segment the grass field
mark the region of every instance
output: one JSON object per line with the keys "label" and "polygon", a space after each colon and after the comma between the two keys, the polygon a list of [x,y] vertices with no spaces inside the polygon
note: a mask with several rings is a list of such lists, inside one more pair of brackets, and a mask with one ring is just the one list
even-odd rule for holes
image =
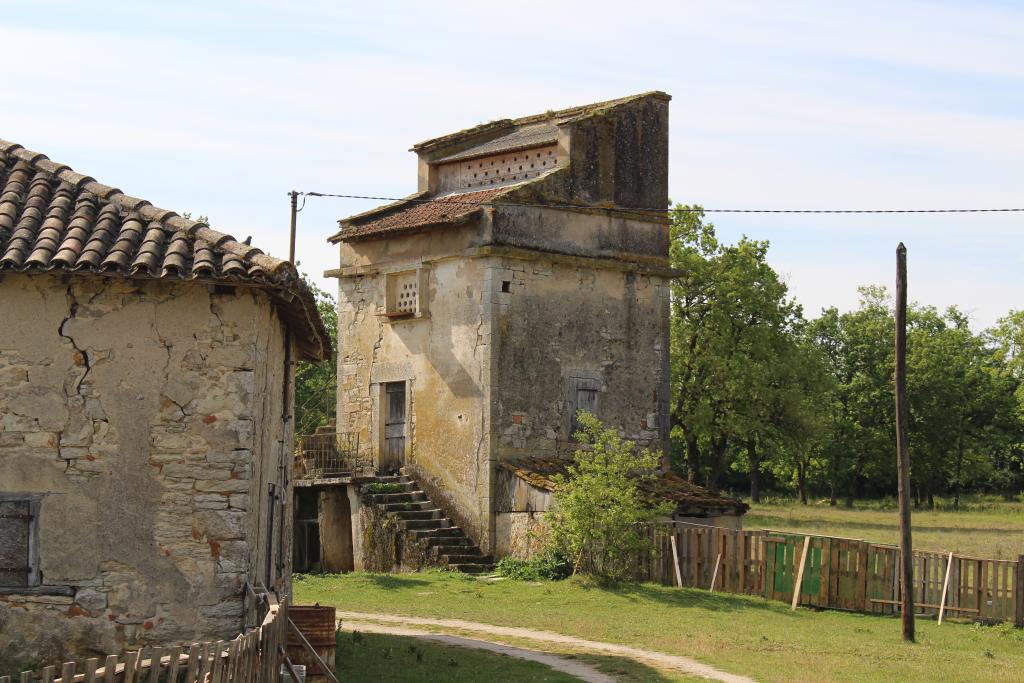
{"label": "grass field", "polygon": [[[913,543],[916,549],[954,552],[982,558],[1015,559],[1024,552],[1024,503],[972,497],[966,500],[961,511],[955,513],[947,501],[938,501],[942,507],[934,511],[916,510],[912,512]],[[791,501],[756,504],[744,518],[743,524],[746,529],[769,528],[859,539],[880,543],[898,544],[898,522],[895,500],[856,502],[853,508],[831,507],[826,502],[804,505]]]}
{"label": "grass field", "polygon": [[1007,626],[987,627],[953,623],[938,626],[932,621],[919,621],[919,643],[908,646],[899,640],[899,621],[892,618],[836,612],[790,611],[787,606],[755,598],[646,584],[601,588],[579,581],[531,583],[508,580],[493,582],[447,573],[378,575],[360,574],[296,577],[295,594],[297,602],[329,604],[345,610],[441,618],[456,618],[507,626],[525,626],[596,640],[691,656],[726,671],[752,676],[758,680],[789,683],[831,681],[1019,681],[1024,665],[1024,632]]}
{"label": "grass field", "polygon": [[[339,633],[336,657],[339,680],[351,683],[412,683],[442,681],[457,683],[463,682],[516,683],[523,681],[561,683],[580,679],[551,669],[539,663],[523,661],[506,655],[428,642],[412,637],[362,633],[356,638],[349,632]],[[563,648],[539,647],[534,643],[513,639],[501,639],[509,645],[539,650],[585,663],[623,683],[698,683],[704,679],[659,671],[647,665],[619,656],[573,653]]]}
{"label": "grass field", "polygon": [[492,681],[496,683],[516,683],[529,680],[539,683],[576,683],[579,679],[536,662],[526,661],[501,654],[434,643],[407,637],[366,633],[358,634],[339,633],[336,671],[341,681],[353,682],[406,683],[431,683],[437,681],[447,681],[453,683],[475,683],[481,681]]}

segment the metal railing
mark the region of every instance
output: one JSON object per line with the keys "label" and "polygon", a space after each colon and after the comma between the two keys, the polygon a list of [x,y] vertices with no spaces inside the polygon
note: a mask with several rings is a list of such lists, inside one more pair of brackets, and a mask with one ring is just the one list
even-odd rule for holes
{"label": "metal railing", "polygon": [[293,464],[293,479],[319,479],[372,474],[374,469],[372,458],[369,454],[360,454],[360,443],[358,433],[316,433],[298,437]]}

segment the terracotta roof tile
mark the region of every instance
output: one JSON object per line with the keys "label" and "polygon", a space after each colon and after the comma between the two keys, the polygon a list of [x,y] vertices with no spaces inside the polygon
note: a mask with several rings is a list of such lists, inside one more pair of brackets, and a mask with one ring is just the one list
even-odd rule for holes
{"label": "terracotta roof tile", "polygon": [[[655,482],[641,486],[642,490],[655,501],[676,503],[678,506],[692,510],[723,510],[743,514],[750,508],[741,500],[713,493],[671,472],[661,474]],[[567,475],[571,461],[536,458],[525,458],[520,460],[499,462],[499,466],[536,487],[554,491],[555,487],[553,477],[558,474]]]}
{"label": "terracotta roof tile", "polygon": [[457,224],[474,216],[480,211],[482,206],[510,188],[502,187],[478,191],[447,195],[431,198],[404,200],[363,215],[353,217],[344,221],[341,231],[331,238],[334,241],[342,239],[357,239],[361,237],[382,235],[422,227],[443,224]]}
{"label": "terracotta roof tile", "polygon": [[329,356],[329,340],[312,296],[292,264],[263,254],[260,250],[205,225],[98,182],[23,146],[0,139],[0,270],[36,273],[62,270],[84,274],[175,280],[199,279],[228,284],[248,284],[268,290],[297,333],[300,349],[307,358],[320,359]]}

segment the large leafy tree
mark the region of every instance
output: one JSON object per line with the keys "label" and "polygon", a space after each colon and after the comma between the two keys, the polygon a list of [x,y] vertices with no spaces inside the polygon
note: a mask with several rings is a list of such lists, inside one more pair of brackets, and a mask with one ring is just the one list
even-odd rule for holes
{"label": "large leafy tree", "polygon": [[772,442],[785,422],[779,415],[797,403],[788,393],[793,390],[781,369],[794,362],[796,353],[795,333],[802,320],[800,308],[788,296],[788,289],[767,262],[768,243],[743,238],[733,245],[719,243],[712,224],[704,222],[701,207],[677,206],[672,213],[670,256],[673,266],[682,274],[673,280],[671,305],[672,417],[674,435],[682,453],[677,458],[690,479],[717,489],[737,450],[746,448],[748,465],[757,481],[763,464],[759,444]]}
{"label": "large leafy tree", "polygon": [[305,282],[314,295],[318,309],[330,338],[332,352],[329,358],[318,364],[300,362],[296,370],[295,387],[295,429],[297,435],[311,434],[317,427],[327,424],[336,415],[336,389],[337,309],[335,299],[304,277]]}

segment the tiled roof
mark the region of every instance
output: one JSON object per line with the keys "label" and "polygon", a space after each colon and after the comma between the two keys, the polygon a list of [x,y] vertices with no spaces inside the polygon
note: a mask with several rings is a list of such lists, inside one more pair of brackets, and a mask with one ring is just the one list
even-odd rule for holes
{"label": "tiled roof", "polygon": [[332,237],[333,241],[394,233],[414,228],[445,224],[457,224],[468,220],[480,212],[482,206],[510,188],[504,187],[479,191],[445,195],[440,197],[416,196],[345,220],[341,231]]}
{"label": "tiled roof", "polygon": [[[688,510],[723,511],[744,514],[750,507],[737,499],[716,494],[685,479],[671,472],[661,474],[654,483],[644,483],[641,487],[642,491],[655,501],[676,503],[680,507]],[[514,461],[502,461],[498,465],[535,487],[553,491],[556,487],[552,477],[556,475],[567,475],[571,461],[536,458],[527,458]]]}
{"label": "tiled roof", "polygon": [[39,273],[65,271],[75,274],[170,280],[191,280],[256,286],[270,291],[284,316],[296,329],[299,348],[308,359],[325,359],[330,353],[329,340],[312,296],[291,263],[274,258],[226,234],[98,182],[23,146],[0,139],[0,271]]}
{"label": "tiled roof", "polygon": [[522,127],[507,134],[463,151],[437,160],[433,163],[445,163],[516,150],[524,149],[553,143],[557,141],[558,129],[553,123],[547,122]]}

